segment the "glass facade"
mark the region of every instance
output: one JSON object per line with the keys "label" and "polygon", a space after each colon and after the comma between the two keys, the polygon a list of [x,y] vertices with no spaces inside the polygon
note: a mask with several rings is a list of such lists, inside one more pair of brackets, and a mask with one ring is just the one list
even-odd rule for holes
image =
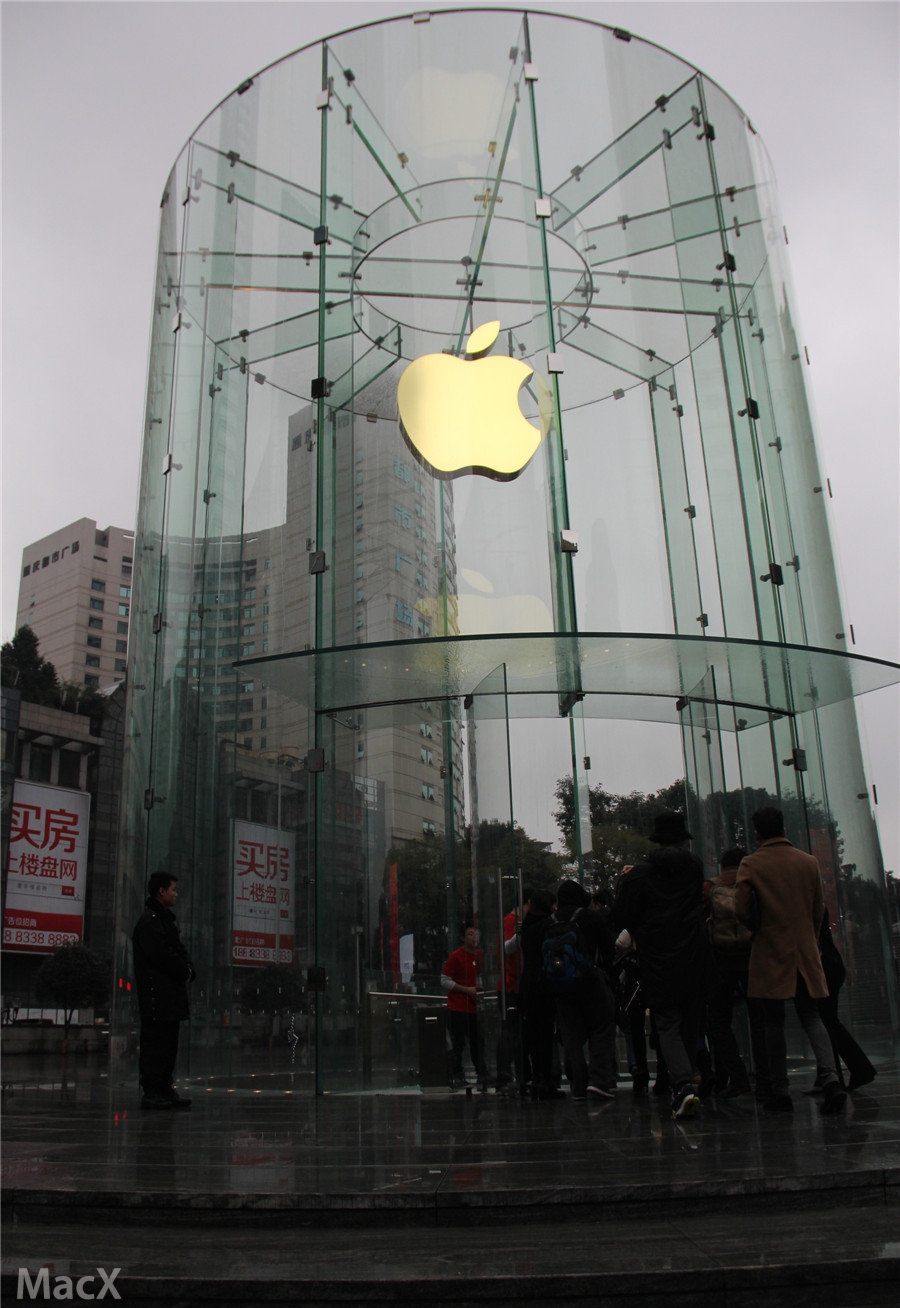
{"label": "glass facade", "polygon": [[191,1070],[232,1082],[268,1066],[322,1092],[417,1085],[423,1079],[422,1011],[442,1005],[439,971],[467,915],[481,926],[489,1030],[494,1033],[504,1002],[499,929],[524,877],[541,865],[561,779],[572,787],[571,865],[591,882],[593,851],[588,789],[627,727],[648,751],[680,732],[690,828],[711,876],[722,848],[748,841],[748,815],[762,800],[784,807],[792,840],[818,855],[841,945],[853,968],[852,1019],[890,1033],[897,1021],[883,872],[852,697],[896,681],[897,666],[849,653],[787,279],[785,241],[766,152],[747,117],[722,90],[677,56],[600,24],[538,12],[471,10],[400,17],[328,37],[248,79],[198,127],[176,163],[163,194],[131,613],[130,694],[115,1050],[126,1051],[133,1027],[127,943],[149,873],[163,866],[180,878],[182,929],[197,966],[190,1039]]}

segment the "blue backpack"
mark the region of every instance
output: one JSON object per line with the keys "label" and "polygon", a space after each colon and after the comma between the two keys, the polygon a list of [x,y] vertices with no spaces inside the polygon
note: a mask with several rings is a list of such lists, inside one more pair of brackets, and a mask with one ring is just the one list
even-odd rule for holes
{"label": "blue backpack", "polygon": [[592,972],[590,954],[581,931],[577,923],[579,908],[571,919],[563,921],[554,914],[547,925],[542,943],[541,978],[546,988],[556,996],[570,996],[578,992]]}

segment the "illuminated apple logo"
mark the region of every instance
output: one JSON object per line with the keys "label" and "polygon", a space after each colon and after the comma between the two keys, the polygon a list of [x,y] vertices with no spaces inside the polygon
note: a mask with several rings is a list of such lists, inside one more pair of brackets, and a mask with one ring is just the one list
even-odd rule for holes
{"label": "illuminated apple logo", "polygon": [[[473,473],[508,481],[522,472],[538,448],[544,432],[527,421],[518,405],[518,392],[534,371],[521,360],[505,356],[485,357],[500,333],[499,320],[474,329],[466,343],[466,359],[442,353],[423,356],[408,365],[400,378],[397,394],[401,428],[413,451],[441,478]],[[542,426],[547,429],[542,411]]]}

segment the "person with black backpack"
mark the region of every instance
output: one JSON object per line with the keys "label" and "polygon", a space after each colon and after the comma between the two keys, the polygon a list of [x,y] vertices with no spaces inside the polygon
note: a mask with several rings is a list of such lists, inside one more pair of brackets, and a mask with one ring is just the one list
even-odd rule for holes
{"label": "person with black backpack", "polygon": [[545,990],[555,997],[559,1029],[573,1101],[585,1101],[589,1096],[612,1101],[616,1090],[615,1043],[615,997],[610,979],[614,950],[613,938],[601,914],[591,908],[589,892],[572,879],[561,883],[557,895],[557,911],[548,921],[543,932],[541,974]]}

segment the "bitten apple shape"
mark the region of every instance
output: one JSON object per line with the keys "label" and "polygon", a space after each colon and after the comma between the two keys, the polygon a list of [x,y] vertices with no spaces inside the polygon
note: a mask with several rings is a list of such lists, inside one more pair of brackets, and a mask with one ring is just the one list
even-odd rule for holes
{"label": "bitten apple shape", "polygon": [[441,353],[423,356],[409,364],[399,379],[397,398],[402,431],[413,449],[438,476],[450,477],[473,472],[500,480],[514,479],[529,462],[542,440],[542,432],[525,419],[518,405],[518,391],[533,374],[532,368],[514,357],[482,357],[496,341],[501,326],[498,321],[479,326],[467,339],[467,359]]}

